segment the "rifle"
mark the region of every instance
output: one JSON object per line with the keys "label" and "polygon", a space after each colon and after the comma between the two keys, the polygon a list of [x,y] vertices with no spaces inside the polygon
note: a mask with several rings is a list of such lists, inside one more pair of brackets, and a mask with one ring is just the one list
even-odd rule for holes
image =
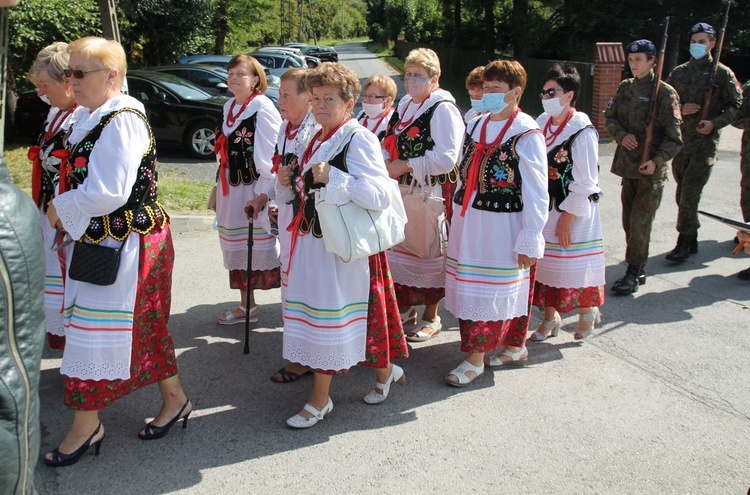
{"label": "rifle", "polygon": [[721,54],[725,37],[726,28],[728,22],[729,12],[731,5],[731,0],[728,0],[726,10],[722,21],[722,25],[719,33],[716,51],[716,54],[713,61],[713,66],[709,73],[709,77],[707,83],[707,88],[705,100],[701,110],[701,115],[700,120],[707,120],[708,113],[712,98],[715,82],[719,67],[719,61]]}
{"label": "rifle", "polygon": [[668,38],[669,16],[665,17],[665,24],[662,38],[657,57],[657,62],[655,72],[655,78],[646,118],[646,135],[642,155],[641,164],[648,162],[650,159],[650,154],[653,143],[654,126],[658,111],[657,99],[661,81],[667,41]]}

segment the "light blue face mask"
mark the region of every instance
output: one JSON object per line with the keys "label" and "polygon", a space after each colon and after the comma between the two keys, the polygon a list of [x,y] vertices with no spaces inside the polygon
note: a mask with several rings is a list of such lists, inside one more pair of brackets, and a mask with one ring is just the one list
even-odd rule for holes
{"label": "light blue face mask", "polygon": [[704,57],[708,52],[707,46],[699,43],[691,43],[689,49],[691,56],[695,59],[700,59]]}
{"label": "light blue face mask", "polygon": [[474,111],[478,113],[485,112],[486,110],[483,99],[471,99],[470,102],[471,102],[471,106]]}
{"label": "light blue face mask", "polygon": [[508,102],[505,101],[505,97],[507,93],[485,93],[482,98],[482,102],[486,110],[492,114],[496,114],[501,112],[508,106]]}

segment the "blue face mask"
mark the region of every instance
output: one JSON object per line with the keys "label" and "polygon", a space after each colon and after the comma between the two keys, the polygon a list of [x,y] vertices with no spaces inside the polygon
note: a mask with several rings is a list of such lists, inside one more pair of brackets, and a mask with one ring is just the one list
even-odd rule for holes
{"label": "blue face mask", "polygon": [[470,100],[472,109],[476,112],[479,113],[486,111],[486,108],[483,99],[477,99],[479,100],[472,99]]}
{"label": "blue face mask", "polygon": [[694,59],[700,59],[704,57],[708,52],[707,46],[699,43],[691,43],[689,48],[690,54]]}
{"label": "blue face mask", "polygon": [[509,105],[505,100],[506,93],[485,93],[482,98],[482,102],[486,110],[492,114],[496,114],[501,112]]}

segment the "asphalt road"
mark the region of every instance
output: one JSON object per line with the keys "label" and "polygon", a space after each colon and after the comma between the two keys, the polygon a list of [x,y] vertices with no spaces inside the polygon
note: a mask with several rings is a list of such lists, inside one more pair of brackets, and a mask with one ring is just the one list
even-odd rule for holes
{"label": "asphalt road", "polygon": [[[237,293],[229,289],[215,232],[186,230],[177,234],[171,329],[178,351],[182,383],[196,406],[187,430],[175,429],[165,439],[143,443],[135,434],[160,405],[156,386],[136,392],[101,413],[108,434],[99,457],[87,455],[76,466],[54,470],[39,463],[35,484],[41,494],[250,493],[378,494],[383,493],[565,493],[744,494],[750,485],[750,335],[747,330],[750,283],[737,279],[736,272],[750,265],[749,256],[731,257],[733,230],[707,220],[700,231],[700,252],[678,267],[662,259],[675,243],[674,183],[668,184],[657,216],[651,248],[648,283],[633,297],[610,296],[602,308],[603,324],[588,341],[574,341],[575,317],[564,318],[566,332],[541,344],[530,343],[529,368],[486,373],[474,386],[463,390],[444,385],[442,377],[462,360],[456,319],[442,309],[443,333],[431,342],[414,345],[411,357],[403,362],[408,384],[394,388],[385,404],[370,407],[361,401],[375,380],[370,370],[358,369],[333,381],[333,414],[309,431],[292,431],[283,422],[298,411],[308,397],[312,383],[308,378],[286,386],[270,382],[269,375],[281,366],[282,321],[278,290],[256,293],[262,312],[259,324],[253,325],[250,355],[242,354],[242,325],[224,328],[213,323],[219,314],[237,305]],[[706,210],[739,219],[739,133],[731,128],[722,137],[722,151],[700,206]],[[620,225],[619,182],[609,171],[612,156],[603,146],[601,160],[602,203],[608,286],[624,271],[624,236]],[[60,353],[46,351],[41,379],[43,452],[60,443],[73,415],[61,405]],[[341,48],[342,60],[360,73],[385,70],[353,45]],[[541,322],[536,311],[531,327]]]}

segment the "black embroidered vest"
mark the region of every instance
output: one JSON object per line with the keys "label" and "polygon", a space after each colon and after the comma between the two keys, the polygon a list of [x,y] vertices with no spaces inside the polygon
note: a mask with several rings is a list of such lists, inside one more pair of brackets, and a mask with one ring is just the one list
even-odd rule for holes
{"label": "black embroidered vest", "polygon": [[[148,128],[150,139],[149,146],[140,163],[135,183],[125,204],[110,214],[92,218],[84,236],[87,240],[98,244],[109,236],[119,241],[124,241],[132,230],[141,234],[148,234],[155,228],[160,228],[167,220],[166,212],[157,200],[157,184],[156,155],[153,134],[145,116],[137,110],[130,108],[123,108],[103,116],[101,120],[71,151],[70,162],[71,170],[68,177],[71,189],[77,188],[88,176],[89,157],[104,128],[121,112],[131,112],[141,118]],[[134,217],[135,211],[143,198],[143,204],[136,219]],[[147,187],[151,191],[146,193]]]}
{"label": "black embroidered vest", "polygon": [[[523,210],[522,188],[522,179],[519,168],[519,158],[515,151],[516,142],[521,137],[530,132],[539,132],[535,130],[529,130],[511,137],[481,161],[476,188],[476,195],[472,203],[472,207],[479,210],[508,213],[513,212],[519,212]],[[469,167],[475,147],[475,143],[472,137],[467,135],[466,140],[468,144],[465,149],[464,157],[459,167],[459,172],[462,179],[461,186],[454,196],[454,203],[461,205],[465,194]]]}
{"label": "black embroidered vest", "polygon": [[[399,159],[406,160],[413,158],[424,156],[426,152],[434,148],[435,144],[430,132],[430,122],[437,106],[443,103],[452,103],[442,99],[423,113],[397,135],[397,147],[399,154]],[[455,167],[449,173],[429,176],[430,183],[457,183],[457,167]],[[400,118],[396,109],[391,116],[384,137],[394,134],[394,128]],[[412,173],[406,173],[398,180],[402,184],[412,184]]]}
{"label": "black embroidered vest", "polygon": [[571,150],[574,140],[586,129],[594,127],[590,125],[579,130],[562,143],[551,150],[547,155],[548,169],[548,190],[550,197],[549,210],[554,206],[557,211],[562,211],[559,207],[569,193],[569,186],[573,179],[573,159]]}
{"label": "black embroidered vest", "polygon": [[[322,232],[320,226],[317,212],[315,206],[315,190],[322,188],[325,184],[313,182],[312,170],[308,170],[304,176],[304,202],[302,202],[298,191],[295,191],[295,197],[292,201],[293,211],[295,215],[303,208],[303,220],[300,224],[299,230],[299,234],[302,235],[312,232],[313,236],[318,238],[322,238]],[[340,152],[330,159],[328,163],[333,167],[345,172],[349,172],[346,163],[346,155],[351,142],[351,139],[343,148]],[[299,175],[299,167],[296,167],[292,179],[292,183],[296,183],[295,180]],[[351,137],[354,137],[355,133],[351,133]]]}
{"label": "black embroidered vest", "polygon": [[[38,205],[43,208],[43,212],[46,213],[49,201],[53,199],[55,195],[55,189],[59,179],[59,171],[61,159],[53,156],[51,152],[65,149],[64,140],[67,130],[61,128],[55,135],[45,141],[44,138],[45,133],[44,129],[37,140],[41,149],[40,153],[42,153],[46,156],[42,161],[42,177]],[[46,121],[43,128],[47,126]]]}
{"label": "black embroidered vest", "polygon": [[[249,185],[258,180],[259,174],[254,163],[254,144],[257,115],[257,113],[253,113],[252,115],[241,122],[227,137],[228,160],[229,170],[228,178],[230,186],[237,186],[241,184]],[[222,132],[220,128],[218,132]]]}

